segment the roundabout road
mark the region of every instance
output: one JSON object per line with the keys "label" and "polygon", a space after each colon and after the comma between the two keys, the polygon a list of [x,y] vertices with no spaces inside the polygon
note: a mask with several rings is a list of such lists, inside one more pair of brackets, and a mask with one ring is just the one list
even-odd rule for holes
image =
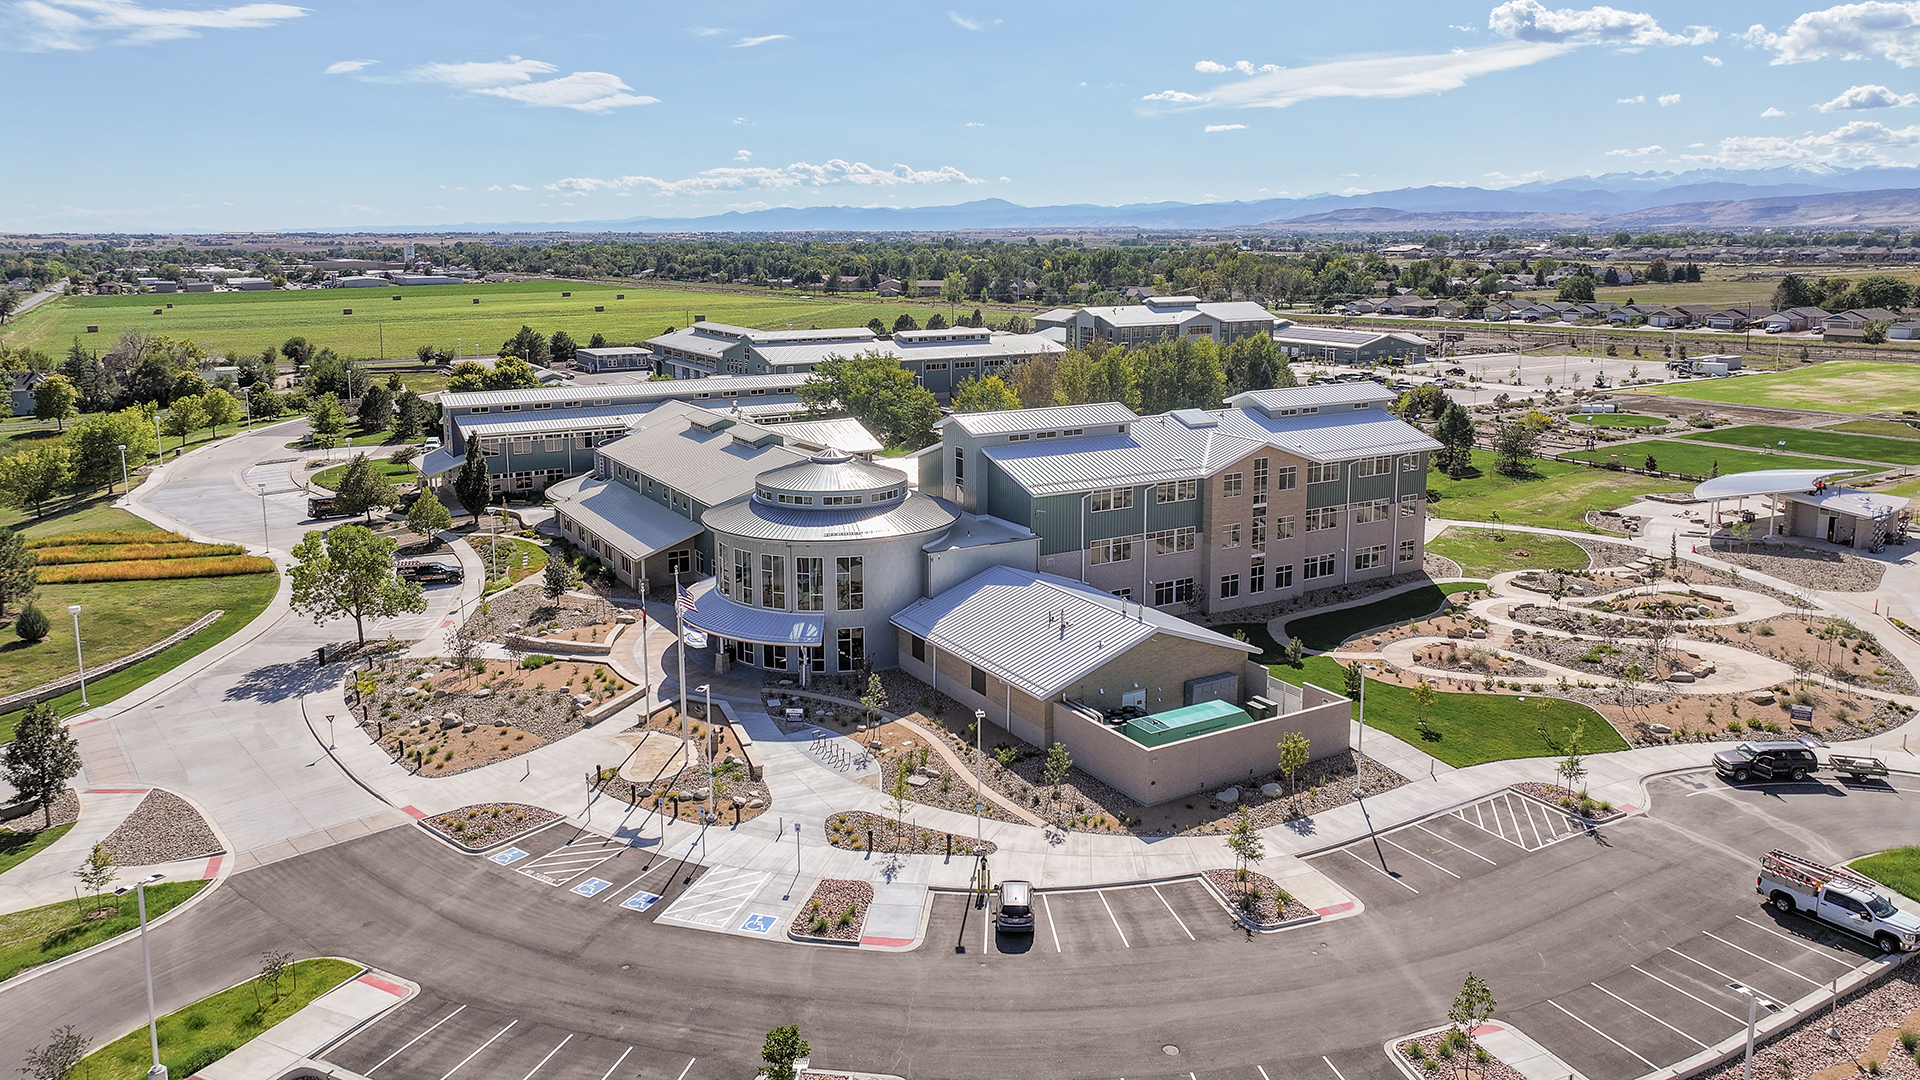
{"label": "roundabout road", "polygon": [[[797,1022],[820,1065],[937,1078],[1070,1077],[1396,1077],[1379,1046],[1389,1036],[1439,1023],[1466,970],[1485,976],[1500,1001],[1499,1013],[1591,1077],[1633,1076],[1679,1059],[1739,1029],[1713,989],[1724,973],[1790,999],[1863,961],[1868,953],[1794,917],[1770,918],[1750,889],[1757,855],[1776,845],[1831,860],[1908,842],[1920,783],[1905,775],[1880,788],[1817,783],[1736,789],[1698,772],[1653,781],[1650,814],[1536,843],[1492,836],[1486,818],[1421,823],[1453,846],[1385,832],[1378,850],[1397,880],[1342,848],[1317,863],[1369,900],[1364,916],[1267,936],[1224,933],[1225,921],[1121,948],[958,952],[945,934],[907,954],[811,948],[691,930],[583,899],[449,849],[412,826],[392,829],[233,876],[216,895],[154,932],[155,976],[166,1009],[251,975],[265,949],[350,956],[421,982],[423,998],[341,1048],[336,1063],[386,1080],[437,1080],[505,1028],[462,1075],[503,1076],[575,1036],[540,1077],[599,1077],[622,1048],[632,1047],[618,1076],[748,1076],[766,1029]],[[112,1038],[143,1020],[138,949],[123,946],[0,995],[10,1021],[0,1039],[0,1060],[15,1060],[52,1027],[76,1020],[97,1039]],[[393,1052],[463,1005],[461,1015],[396,1056]],[[638,849],[622,855],[637,876],[650,856]],[[671,867],[678,888],[691,868]]]}

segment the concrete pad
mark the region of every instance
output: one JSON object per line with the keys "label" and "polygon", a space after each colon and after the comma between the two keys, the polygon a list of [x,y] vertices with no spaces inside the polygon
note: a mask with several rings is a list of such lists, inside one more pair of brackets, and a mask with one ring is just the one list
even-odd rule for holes
{"label": "concrete pad", "polygon": [[891,883],[875,883],[874,898],[868,907],[864,923],[861,944],[888,947],[905,947],[913,945],[920,937],[928,890],[924,884]]}
{"label": "concrete pad", "polygon": [[1487,1024],[1476,1030],[1473,1035],[1489,1053],[1531,1080],[1585,1080],[1585,1077],[1529,1037],[1510,1025],[1502,1024]]}

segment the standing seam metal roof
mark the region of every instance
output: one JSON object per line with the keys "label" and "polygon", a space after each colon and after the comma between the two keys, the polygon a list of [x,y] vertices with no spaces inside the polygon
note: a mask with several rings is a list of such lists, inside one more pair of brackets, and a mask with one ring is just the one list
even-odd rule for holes
{"label": "standing seam metal roof", "polygon": [[1266,440],[1230,434],[1215,426],[1193,428],[1163,415],[1138,419],[1124,436],[1118,434],[1033,443],[1011,444],[986,448],[983,453],[1032,495],[1046,495],[1085,491],[1092,487],[1121,487],[1203,477],[1264,447]]}
{"label": "standing seam metal roof", "polygon": [[1124,404],[1109,402],[1093,404],[1008,410],[979,413],[958,413],[942,419],[935,424],[936,429],[951,423],[976,437],[1067,427],[1082,427],[1131,423],[1139,416]]}

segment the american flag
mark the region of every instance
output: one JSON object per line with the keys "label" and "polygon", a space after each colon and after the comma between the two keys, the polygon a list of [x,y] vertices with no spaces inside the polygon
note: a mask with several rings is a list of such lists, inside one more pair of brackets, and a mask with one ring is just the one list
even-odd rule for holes
{"label": "american flag", "polygon": [[676,583],[676,594],[675,605],[677,615],[684,615],[690,612],[698,612],[694,599],[684,586]]}

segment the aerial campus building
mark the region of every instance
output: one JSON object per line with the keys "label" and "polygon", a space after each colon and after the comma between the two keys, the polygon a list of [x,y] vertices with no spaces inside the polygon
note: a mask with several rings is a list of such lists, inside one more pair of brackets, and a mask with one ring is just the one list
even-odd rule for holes
{"label": "aerial campus building", "polygon": [[1003,373],[1010,366],[1035,356],[1063,352],[1064,346],[1041,334],[1016,334],[969,327],[906,331],[883,337],[867,327],[795,330],[760,330],[695,319],[695,324],[648,340],[658,370],[677,379],[698,379],[721,375],[804,375],[826,360],[872,354],[894,358],[928,390],[944,397],[968,379]]}
{"label": "aerial campus building", "polygon": [[1036,331],[1057,339],[1069,348],[1084,348],[1098,341],[1123,347],[1189,338],[1205,338],[1223,346],[1246,337],[1273,333],[1277,327],[1289,325],[1256,303],[1246,301],[1209,303],[1192,296],[1149,297],[1139,304],[1054,309],[1035,317]]}

